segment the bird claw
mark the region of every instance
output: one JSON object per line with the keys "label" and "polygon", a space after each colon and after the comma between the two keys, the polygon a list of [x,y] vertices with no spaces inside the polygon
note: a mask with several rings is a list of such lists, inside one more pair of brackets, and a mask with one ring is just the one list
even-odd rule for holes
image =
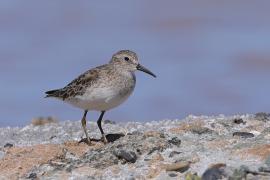
{"label": "bird claw", "polygon": [[92,145],[90,138],[89,139],[88,137],[86,142],[89,146]]}
{"label": "bird claw", "polygon": [[93,145],[90,139],[91,138],[87,139],[89,138],[84,138],[80,140],[79,143],[85,143],[90,146]]}
{"label": "bird claw", "polygon": [[103,133],[101,140],[105,145],[106,143],[107,145],[108,141],[105,135]]}

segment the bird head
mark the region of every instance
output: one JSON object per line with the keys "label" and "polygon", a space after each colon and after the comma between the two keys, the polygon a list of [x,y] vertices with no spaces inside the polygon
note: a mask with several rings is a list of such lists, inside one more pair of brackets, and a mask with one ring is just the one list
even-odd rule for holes
{"label": "bird head", "polygon": [[128,50],[121,50],[119,51],[113,55],[111,61],[109,62],[117,66],[118,66],[124,70],[128,70],[129,71],[134,72],[137,70],[144,72],[154,77],[156,77],[156,75],[146,68],[139,63],[138,57],[135,52]]}

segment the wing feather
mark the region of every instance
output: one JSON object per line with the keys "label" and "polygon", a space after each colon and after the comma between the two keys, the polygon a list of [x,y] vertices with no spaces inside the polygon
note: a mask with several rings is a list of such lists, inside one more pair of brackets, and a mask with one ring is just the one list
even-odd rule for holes
{"label": "wing feather", "polygon": [[64,100],[70,97],[74,97],[75,96],[84,94],[84,93],[89,86],[90,86],[99,79],[100,73],[98,72],[106,66],[107,65],[103,65],[89,70],[82,74],[72,81],[67,85],[64,88],[55,90],[47,91],[46,94],[47,94],[46,97],[53,97],[60,98]]}

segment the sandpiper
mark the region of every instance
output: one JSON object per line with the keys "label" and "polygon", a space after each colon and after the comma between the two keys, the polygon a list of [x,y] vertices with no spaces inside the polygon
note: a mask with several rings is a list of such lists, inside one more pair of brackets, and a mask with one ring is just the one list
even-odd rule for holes
{"label": "sandpiper", "polygon": [[88,111],[94,110],[96,111],[100,111],[101,113],[98,119],[97,124],[102,135],[102,139],[104,143],[107,143],[107,140],[101,125],[101,122],[105,112],[111,109],[116,107],[124,102],[132,93],[136,84],[136,80],[135,71],[138,70],[142,71],[156,77],[151,71],[139,64],[137,56],[135,52],[128,50],[120,50],[112,56],[111,60],[108,63],[89,70],[79,76],[63,88],[49,91],[46,92],[46,97],[53,97],[61,100],[84,110],[84,113],[81,121],[83,129],[87,139],[87,140],[90,145],[90,139],[87,132],[86,125],[86,118]]}

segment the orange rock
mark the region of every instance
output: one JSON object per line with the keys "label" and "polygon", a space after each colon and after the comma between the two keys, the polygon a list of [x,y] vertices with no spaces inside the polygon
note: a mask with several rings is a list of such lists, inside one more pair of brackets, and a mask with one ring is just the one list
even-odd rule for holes
{"label": "orange rock", "polygon": [[78,143],[74,141],[70,141],[63,144],[44,144],[31,146],[21,147],[14,147],[8,148],[6,154],[0,161],[0,178],[13,179],[17,179],[23,176],[34,167],[43,164],[47,163],[50,161],[58,163],[57,159],[61,159],[65,155],[65,151],[72,153],[77,156],[82,156],[88,149],[93,148],[100,148],[100,145],[98,143],[93,146],[89,146],[83,143]]}
{"label": "orange rock", "polygon": [[169,131],[176,134],[183,133],[194,130],[198,129],[203,128],[203,127],[205,124],[206,123],[201,120],[197,120],[195,121],[189,122],[185,122],[181,123],[179,127],[174,127],[176,128],[169,129]]}
{"label": "orange rock", "polygon": [[0,173],[3,177],[7,178],[16,179],[22,176],[35,166],[39,165],[40,164],[46,163],[50,160],[60,156],[64,154],[63,153],[62,148],[59,148],[59,145],[55,145],[49,144],[51,145],[39,145],[28,147],[13,147],[9,148],[6,154],[0,161]]}
{"label": "orange rock", "polygon": [[183,172],[187,170],[190,166],[190,162],[176,162],[178,163],[166,164],[162,165],[165,170],[168,171],[176,171]]}
{"label": "orange rock", "polygon": [[65,142],[63,147],[67,149],[70,152],[80,157],[80,156],[84,155],[87,151],[88,150],[91,148],[95,148],[91,146],[86,145],[88,144],[83,143],[79,143],[76,141],[68,141],[66,142]]}
{"label": "orange rock", "polygon": [[246,150],[246,153],[252,155],[259,157],[261,160],[265,160],[270,154],[270,144],[265,144],[263,145],[258,145],[252,148]]}

